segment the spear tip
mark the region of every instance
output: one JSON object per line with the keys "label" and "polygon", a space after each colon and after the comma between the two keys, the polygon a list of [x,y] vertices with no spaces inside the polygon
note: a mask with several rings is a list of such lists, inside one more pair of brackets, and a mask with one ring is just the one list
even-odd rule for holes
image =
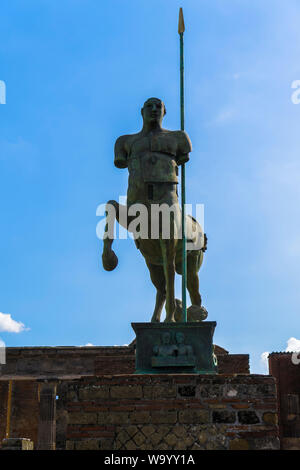
{"label": "spear tip", "polygon": [[185,29],[184,19],[183,15],[183,11],[181,7],[179,10],[179,17],[178,28],[178,32],[179,34],[184,33]]}

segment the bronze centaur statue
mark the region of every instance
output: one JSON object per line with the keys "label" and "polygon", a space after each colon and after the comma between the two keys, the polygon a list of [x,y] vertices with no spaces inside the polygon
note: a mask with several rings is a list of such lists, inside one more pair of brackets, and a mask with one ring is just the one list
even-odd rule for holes
{"label": "bronze centaur statue", "polygon": [[[115,219],[130,232],[134,233],[135,242],[144,257],[149,270],[151,279],[157,291],[155,307],[151,322],[159,322],[164,303],[166,303],[166,322],[182,321],[181,302],[175,298],[174,286],[175,272],[182,275],[182,243],[181,210],[179,204],[177,191],[178,177],[178,166],[188,161],[191,144],[189,137],[184,131],[170,131],[162,128],[162,121],[166,112],[164,103],[156,98],[150,98],[145,102],[141,111],[143,119],[143,128],[138,134],[120,136],[115,143],[115,165],[119,168],[129,168],[129,179],[127,197],[127,207],[112,200],[107,203],[106,222],[102,260],[104,268],[108,271],[114,270],[118,263],[118,259],[111,247],[113,242],[113,227]],[[199,223],[192,216],[186,216],[187,257],[187,287],[192,304],[188,309],[188,321],[199,321],[207,318],[207,312],[201,305],[198,272],[201,266],[207,243],[207,239]],[[147,218],[137,218],[137,212],[141,212],[144,207]],[[159,208],[154,216],[153,208]],[[164,222],[166,227],[166,237],[164,233]]]}

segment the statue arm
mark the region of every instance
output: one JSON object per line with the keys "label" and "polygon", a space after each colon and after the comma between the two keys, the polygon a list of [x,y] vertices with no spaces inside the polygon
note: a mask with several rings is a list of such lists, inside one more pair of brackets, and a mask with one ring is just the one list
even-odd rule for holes
{"label": "statue arm", "polygon": [[178,141],[177,152],[176,157],[177,165],[180,165],[187,162],[189,159],[189,154],[192,150],[192,145],[189,137],[186,132],[182,131],[178,131]]}
{"label": "statue arm", "polygon": [[126,168],[128,165],[127,161],[126,138],[128,136],[121,136],[116,140],[114,150],[114,163],[117,168]]}

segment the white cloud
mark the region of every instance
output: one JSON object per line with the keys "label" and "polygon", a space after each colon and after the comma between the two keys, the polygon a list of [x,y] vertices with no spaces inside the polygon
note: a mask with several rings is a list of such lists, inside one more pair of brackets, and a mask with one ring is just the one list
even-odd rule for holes
{"label": "white cloud", "polygon": [[288,352],[299,352],[300,350],[300,340],[297,339],[293,337],[292,337],[288,339],[287,343],[287,347],[285,351]]}
{"label": "white cloud", "polygon": [[261,355],[261,361],[265,364],[269,363],[268,362],[268,357],[270,353],[268,352],[263,352]]}
{"label": "white cloud", "polygon": [[270,353],[268,351],[261,353],[260,359],[262,366],[263,367],[265,372],[268,373],[268,357]]}
{"label": "white cloud", "polygon": [[5,314],[0,312],[0,331],[19,333],[25,330],[28,330],[22,322],[18,322],[12,319],[11,315],[9,314]]}

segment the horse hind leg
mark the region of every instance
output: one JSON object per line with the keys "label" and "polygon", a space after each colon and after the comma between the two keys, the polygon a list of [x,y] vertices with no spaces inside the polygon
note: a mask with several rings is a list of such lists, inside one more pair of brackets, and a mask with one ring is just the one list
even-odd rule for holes
{"label": "horse hind leg", "polygon": [[190,297],[192,305],[195,305],[200,307],[202,302],[200,293],[199,288],[199,278],[198,274],[199,268],[199,255],[195,256],[191,255],[192,256],[188,256],[187,265],[187,287]]}
{"label": "horse hind leg", "polygon": [[203,253],[201,252],[196,256],[189,256],[187,264],[187,286],[192,304],[187,310],[188,321],[204,321],[207,317],[207,313],[206,309],[202,305],[202,301],[199,289],[199,279],[198,272],[200,268],[202,261],[203,257]]}
{"label": "horse hind leg", "polygon": [[175,280],[175,254],[176,250],[175,243],[174,239],[160,239],[161,248],[163,260],[163,264],[166,286],[166,315],[165,322],[175,322],[175,311],[176,309],[174,284]]}
{"label": "horse hind leg", "polygon": [[164,304],[166,299],[166,295],[165,278],[163,267],[146,262],[150,273],[151,280],[157,291],[156,298],[155,308],[150,322],[160,322],[161,315]]}

